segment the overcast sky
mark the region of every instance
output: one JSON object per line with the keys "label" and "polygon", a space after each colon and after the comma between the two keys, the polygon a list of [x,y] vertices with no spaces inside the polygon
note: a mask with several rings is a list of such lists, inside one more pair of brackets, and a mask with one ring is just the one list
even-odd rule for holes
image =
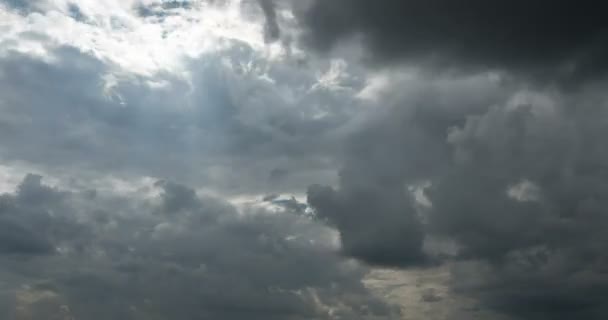
{"label": "overcast sky", "polygon": [[381,0],[0,0],[0,318],[12,320],[205,320],[209,319],[320,320],[533,320],[608,319],[608,80],[608,5],[601,1],[515,1]]}

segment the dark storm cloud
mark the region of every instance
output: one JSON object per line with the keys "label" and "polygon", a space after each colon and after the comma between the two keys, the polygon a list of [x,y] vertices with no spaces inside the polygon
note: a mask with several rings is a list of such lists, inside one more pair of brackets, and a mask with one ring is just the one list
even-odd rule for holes
{"label": "dark storm cloud", "polygon": [[310,187],[308,191],[308,202],[315,209],[317,217],[326,221],[340,232],[343,254],[360,259],[371,264],[386,266],[405,266],[419,264],[426,259],[421,251],[424,234],[418,221],[410,199],[404,195],[404,190],[396,186],[386,187],[352,187],[343,185],[341,190],[335,190],[329,187],[315,186]]}
{"label": "dark storm cloud", "polygon": [[[4,250],[6,242],[0,248],[1,271],[7,283],[28,284],[27,289],[14,288],[19,295],[42,296],[42,302],[24,306],[39,319],[47,319],[60,309],[58,305],[67,305],[63,310],[77,319],[188,319],[199,318],[222,319],[333,319],[337,316],[353,319],[393,319],[398,315],[396,309],[383,303],[368,292],[360,281],[368,270],[339,258],[325,242],[329,239],[328,230],[310,220],[293,215],[254,211],[241,214],[231,205],[219,199],[196,195],[193,189],[170,182],[160,182],[153,186],[161,191],[159,197],[143,198],[138,192],[125,198],[103,194],[93,196],[87,191],[63,191],[45,186],[37,176],[28,176],[16,193],[3,195],[3,203],[10,202],[12,206],[21,208],[22,212],[1,214],[27,215],[32,219],[43,219],[57,228],[74,223],[89,231],[79,236],[54,232],[54,244],[60,249],[53,255],[37,256],[35,261],[15,258]],[[30,237],[28,244],[21,240],[12,249],[32,252]],[[20,228],[7,233],[4,227],[0,229],[0,238],[4,241]],[[32,232],[45,233],[44,226],[30,223]],[[35,199],[39,200],[34,204],[19,199]],[[62,206],[64,211],[53,211]],[[105,219],[97,219],[103,213]]]}
{"label": "dark storm cloud", "polygon": [[481,272],[475,275],[464,273],[456,275],[456,285],[476,295],[486,305],[506,313],[532,319],[568,319],[574,317],[601,319],[608,314],[605,307],[608,279],[605,274],[607,257],[606,252],[608,240],[604,231],[608,226],[605,210],[608,199],[608,182],[605,165],[608,160],[608,151],[601,139],[606,133],[606,102],[598,91],[573,96],[551,95],[548,100],[536,99],[520,104],[490,108],[485,114],[469,117],[466,123],[450,132],[447,140],[454,148],[455,163],[449,174],[436,181],[427,193],[432,204],[431,217],[432,223],[440,232],[456,239],[463,247],[463,256],[481,260]]}
{"label": "dark storm cloud", "polygon": [[0,252],[4,254],[29,255],[50,254],[55,251],[56,247],[62,244],[66,237],[74,237],[70,240],[77,241],[80,236],[86,233],[86,228],[73,221],[64,220],[64,214],[69,214],[69,210],[63,206],[64,194],[41,184],[41,177],[36,175],[27,175],[18,188],[18,193],[14,195],[5,194],[0,197]]}
{"label": "dark storm cloud", "polygon": [[265,29],[265,36],[267,41],[273,41],[279,39],[280,35],[280,29],[277,20],[274,0],[258,0],[260,6],[264,14],[266,20]]}
{"label": "dark storm cloud", "polygon": [[173,213],[179,212],[185,209],[190,209],[194,206],[198,205],[198,200],[195,191],[192,189],[182,185],[170,182],[164,181],[159,181],[156,185],[163,188],[164,192],[162,195],[163,210],[164,212]]}
{"label": "dark storm cloud", "polygon": [[[453,272],[453,289],[477,298],[482,309],[488,308],[523,319],[604,319],[607,315],[606,243],[608,184],[607,168],[608,152],[602,138],[606,136],[606,100],[602,95],[605,86],[600,79],[606,73],[608,26],[605,3],[597,1],[569,2],[521,1],[498,3],[479,1],[463,4],[446,1],[314,1],[300,16],[309,30],[308,39],[317,49],[327,50],[350,38],[362,39],[374,63],[382,65],[402,62],[428,70],[448,70],[473,74],[494,70],[544,81],[565,83],[577,86],[577,90],[566,92],[533,92],[517,89],[517,84],[509,81],[482,89],[437,87],[411,89],[411,83],[391,83],[383,93],[398,97],[389,111],[367,122],[369,126],[353,136],[353,142],[345,157],[340,184],[337,189],[313,187],[309,192],[309,202],[316,211],[340,231],[345,251],[352,243],[347,234],[359,234],[372,253],[390,252],[389,264],[399,265],[399,257],[412,248],[423,247],[421,237],[430,237],[454,242],[459,249],[452,257],[469,262],[458,263]],[[394,198],[406,204],[411,195],[393,196],[404,186],[423,187],[428,206],[420,206],[422,236],[408,238],[407,206],[394,210],[376,204],[395,203],[382,198]],[[384,222],[400,232],[382,232],[376,237],[364,234],[380,228]],[[362,260],[375,263],[373,256],[350,254]],[[380,103],[392,103],[390,97],[382,96]],[[363,229],[353,233],[351,223]],[[369,205],[369,213],[360,214]]]}
{"label": "dark storm cloud", "polygon": [[[517,84],[492,80],[482,75],[464,79],[425,79],[426,85],[416,85],[406,80],[391,82],[380,101],[389,104],[370,113],[365,125],[354,134],[346,152],[339,185],[335,188],[314,186],[309,189],[308,202],[320,217],[339,231],[345,253],[372,264],[403,266],[428,255],[424,239],[441,239],[456,244],[457,250],[446,255],[459,261],[452,274],[453,290],[477,298],[483,310],[490,309],[524,319],[564,319],[579,318],[602,319],[608,315],[606,306],[607,280],[606,273],[608,220],[605,213],[608,199],[608,150],[603,138],[608,134],[606,105],[603,85],[589,86],[579,92],[533,91],[519,89]],[[414,202],[416,188],[421,188],[428,205]]]}
{"label": "dark storm cloud", "polygon": [[602,75],[606,72],[608,28],[608,4],[602,1],[589,0],[579,1],[508,1],[496,2],[477,0],[463,3],[446,0],[413,0],[409,1],[395,0],[380,1],[348,0],[327,1],[315,0],[301,15],[301,19],[309,30],[308,39],[314,46],[325,50],[350,37],[361,36],[375,62],[382,63],[402,60],[410,63],[459,70],[475,70],[492,69],[513,71],[537,77],[554,77],[565,80]]}
{"label": "dark storm cloud", "polygon": [[545,249],[538,249],[527,252],[514,254],[500,264],[477,263],[453,267],[453,288],[458,292],[464,292],[479,300],[481,308],[489,308],[514,317],[516,319],[532,319],[545,320],[554,319],[563,320],[576,318],[595,319],[604,319],[608,313],[606,306],[606,295],[608,291],[608,284],[605,273],[605,266],[599,266],[592,261],[585,258],[585,254],[550,252]]}
{"label": "dark storm cloud", "polygon": [[32,231],[18,224],[11,222],[10,220],[0,219],[0,254],[44,254],[51,253],[54,249],[50,243]]}
{"label": "dark storm cloud", "polygon": [[[121,78],[115,67],[72,48],[56,48],[45,61],[25,54],[7,53],[0,62],[0,158],[51,168],[129,177],[142,175],[196,182],[206,188],[232,192],[274,194],[320,182],[308,188],[307,203],[273,194],[262,199],[280,213],[248,208],[241,212],[224,200],[201,195],[188,186],[163,180],[122,197],[90,191],[67,191],[44,185],[40,176],[28,175],[14,193],[0,196],[0,313],[7,308],[2,293],[29,283],[26,293],[51,292],[80,319],[187,319],[195,317],[214,319],[381,319],[397,317],[397,312],[371,295],[361,283],[368,269],[345,256],[373,266],[419,267],[445,258],[452,266],[451,292],[474,297],[481,310],[491,309],[520,319],[608,319],[608,220],[605,209],[608,205],[608,104],[601,81],[581,83],[577,90],[559,93],[511,82],[520,79],[475,72],[490,69],[568,81],[601,75],[604,70],[605,5],[584,0],[578,4],[530,2],[488,3],[475,0],[466,7],[444,1],[317,1],[301,16],[308,25],[313,45],[325,50],[350,37],[362,36],[376,63],[406,62],[417,66],[465,71],[456,77],[430,73],[397,75],[400,70],[389,70],[386,81],[361,102],[357,97],[366,79],[346,76],[328,84],[316,81],[325,72],[311,59],[306,70],[295,64],[267,62],[247,44],[227,42],[225,48],[184,62],[192,76],[188,81],[165,73]],[[427,302],[449,301],[452,295],[428,291],[421,296]],[[157,6],[146,14],[162,16],[182,8]],[[341,241],[340,256],[332,245],[333,235],[322,222],[337,230]],[[269,24],[278,18],[271,2],[262,1]],[[336,185],[329,182],[336,159],[343,165]],[[114,74],[115,82],[101,76]]]}
{"label": "dark storm cloud", "polygon": [[[367,123],[356,131],[348,141],[338,188],[315,186],[308,189],[308,201],[320,219],[326,220],[340,232],[344,253],[369,263],[387,266],[408,266],[429,263],[433,259],[424,253],[423,247],[426,230],[417,211],[417,205],[409,186],[422,182],[446,169],[446,160],[449,156],[449,149],[444,140],[448,128],[464,120],[463,113],[479,111],[497,95],[496,85],[481,77],[467,81],[440,81],[429,87],[421,87],[413,83],[399,83],[406,89],[400,90],[394,105],[374,108],[367,114]],[[487,96],[469,94],[482,90]],[[457,102],[459,106],[452,106],[449,102]]]}

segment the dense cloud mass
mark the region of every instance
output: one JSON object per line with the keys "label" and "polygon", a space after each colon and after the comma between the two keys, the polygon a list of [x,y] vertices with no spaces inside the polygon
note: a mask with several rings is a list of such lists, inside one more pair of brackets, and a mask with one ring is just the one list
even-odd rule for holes
{"label": "dense cloud mass", "polygon": [[[161,181],[125,198],[119,198],[86,190],[67,192],[43,185],[40,176],[27,175],[15,194],[2,194],[1,258],[4,285],[26,277],[29,288],[23,295],[47,294],[40,304],[32,304],[28,312],[39,315],[31,319],[50,319],[39,308],[55,308],[58,315],[62,305],[76,319],[205,319],[210,318],[233,319],[334,319],[339,316],[354,319],[390,319],[397,315],[396,309],[373,297],[360,282],[365,269],[334,254],[329,240],[331,235],[326,228],[295,215],[271,213],[259,209],[240,214],[232,205],[215,198],[198,196],[194,190],[182,185]],[[10,313],[20,310],[4,310],[3,318],[10,319]],[[144,192],[158,190],[158,195],[146,196]]]}
{"label": "dense cloud mass", "polygon": [[510,1],[496,2],[477,0],[464,3],[440,0],[427,1],[421,0],[406,1],[396,0],[379,1],[351,0],[325,1],[317,0],[302,15],[302,20],[310,30],[308,40],[316,47],[326,49],[347,38],[361,36],[374,60],[381,63],[399,60],[405,60],[413,64],[424,64],[436,67],[462,70],[505,69],[539,77],[557,77],[566,80],[599,76],[605,74],[606,68],[608,25],[607,4],[602,1],[589,0],[581,1]]}
{"label": "dense cloud mass", "polygon": [[[503,96],[500,85],[484,76],[471,78],[466,81],[438,81],[428,86],[421,87],[406,80],[395,85],[409,88],[391,98],[393,105],[379,110],[370,111],[366,125],[358,130],[346,144],[347,148],[343,167],[340,174],[339,188],[312,186],[308,191],[308,200],[318,216],[335,225],[340,232],[346,253],[374,264],[398,266],[425,265],[435,259],[424,252],[424,239],[427,232],[419,201],[414,191],[427,184],[429,180],[449,169],[450,148],[447,142],[447,130],[464,122],[465,115],[482,112],[486,105]],[[480,90],[486,93],[482,95],[470,94]]]}
{"label": "dense cloud mass", "polygon": [[[463,96],[459,99],[453,93],[449,82],[437,83],[432,97],[427,96],[419,109],[411,103],[412,93],[403,101],[411,111],[394,109],[363,136],[356,136],[351,157],[343,171],[339,191],[316,187],[309,189],[309,201],[318,214],[336,225],[341,234],[345,252],[374,264],[378,262],[378,255],[396,267],[403,264],[402,258],[425,251],[420,234],[422,226],[427,239],[447,239],[458,247],[456,252],[444,252],[459,262],[454,267],[452,284],[455,291],[473,295],[486,307],[526,319],[564,319],[579,318],[602,319],[606,314],[606,250],[608,221],[604,212],[607,188],[605,166],[608,154],[603,138],[607,133],[606,100],[599,91],[586,91],[579,94],[537,93],[515,90],[509,96],[500,92],[512,90],[507,87],[484,84],[481,79],[473,80],[474,86],[458,88]],[[404,186],[421,186],[426,204],[418,208],[422,224],[412,214],[412,204]],[[359,236],[357,246],[374,254],[363,255],[349,247],[353,235]],[[496,93],[485,99],[474,95],[479,88]],[[400,199],[404,204],[395,208],[393,199]],[[453,100],[445,100],[442,95],[450,93]],[[359,186],[358,193],[352,193],[352,188]]]}
{"label": "dense cloud mass", "polygon": [[363,260],[373,264],[393,266],[404,266],[420,263],[424,258],[421,251],[423,236],[423,232],[414,212],[411,199],[404,195],[403,189],[393,186],[386,186],[377,187],[373,186],[343,189],[336,191],[329,187],[313,186],[308,190],[308,202],[316,211],[319,218],[324,219],[339,230],[344,253]]}
{"label": "dense cloud mass", "polygon": [[448,140],[454,147],[456,165],[447,176],[430,188],[429,197],[432,203],[431,218],[439,231],[456,238],[463,247],[463,254],[486,261],[491,266],[488,274],[476,275],[478,284],[472,286],[487,304],[506,312],[535,319],[603,318],[606,314],[604,297],[608,289],[606,279],[606,238],[604,230],[608,227],[605,211],[607,190],[605,166],[608,153],[602,138],[606,133],[606,98],[594,98],[594,93],[587,93],[582,97],[547,96],[534,98],[528,103],[491,108],[485,114],[469,118],[463,126],[450,132]]}
{"label": "dense cloud mass", "polygon": [[[478,1],[466,4],[443,1],[420,2],[414,1],[314,1],[301,17],[308,27],[308,41],[318,48],[327,49],[349,38],[361,37],[375,63],[386,64],[397,63],[477,74],[490,70],[552,82],[568,81],[579,89],[566,92],[542,89],[529,91],[528,84],[509,81],[474,82],[472,87],[452,87],[449,80],[413,90],[410,81],[392,83],[384,92],[395,97],[389,111],[353,138],[338,190],[313,188],[309,190],[309,201],[318,214],[336,225],[347,251],[352,225],[367,231],[379,229],[384,222],[393,229],[401,228],[397,239],[384,229],[377,238],[360,231],[356,233],[371,252],[381,254],[387,248],[399,248],[389,256],[396,259],[415,249],[426,251],[418,232],[425,229],[425,243],[440,238],[456,245],[457,251],[444,249],[458,261],[453,268],[452,288],[473,296],[484,306],[523,319],[600,319],[606,316],[606,230],[608,223],[605,212],[607,150],[602,138],[606,136],[606,100],[602,93],[605,86],[599,79],[605,72],[606,9],[603,3],[594,1],[551,3],[542,1],[493,3]],[[386,197],[408,186],[422,189],[424,206],[418,207],[420,222],[412,221],[412,204],[393,210],[374,204],[379,194]],[[365,186],[364,192],[344,201],[354,186]],[[376,263],[375,257],[350,253],[370,263]],[[391,198],[384,198],[381,203],[393,209]],[[343,215],[348,223],[336,223],[336,219]],[[467,78],[457,77],[454,83],[466,83]],[[404,202],[414,192],[398,197]],[[391,183],[394,187],[377,192]]]}
{"label": "dense cloud mass", "polygon": [[607,7],[600,1],[559,2],[533,1],[494,2],[314,0],[304,1],[240,0],[204,1],[126,0],[122,1],[0,0],[0,319],[46,319],[249,319],[552,320],[608,318],[608,214],[608,102],[605,82],[608,28]]}

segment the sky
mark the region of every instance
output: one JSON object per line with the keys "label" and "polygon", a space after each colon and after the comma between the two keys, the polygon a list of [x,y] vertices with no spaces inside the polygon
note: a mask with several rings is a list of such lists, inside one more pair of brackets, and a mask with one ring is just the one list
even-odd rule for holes
{"label": "sky", "polygon": [[14,320],[202,320],[206,319],[289,320],[517,320],[608,319],[608,311],[608,134],[608,5],[600,1],[511,1],[507,2],[427,0],[0,0],[0,318]]}

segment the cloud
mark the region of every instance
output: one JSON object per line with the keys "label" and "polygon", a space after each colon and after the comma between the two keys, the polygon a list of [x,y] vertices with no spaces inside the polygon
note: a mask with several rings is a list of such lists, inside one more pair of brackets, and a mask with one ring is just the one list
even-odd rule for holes
{"label": "cloud", "polygon": [[384,187],[376,187],[354,188],[342,185],[342,189],[336,191],[330,187],[316,186],[310,187],[307,194],[309,203],[315,210],[317,218],[325,220],[339,231],[343,251],[346,255],[357,258],[374,265],[391,266],[405,266],[423,263],[425,258],[421,250],[424,235],[411,203],[411,199],[407,198],[399,188]]}
{"label": "cloud", "polygon": [[[345,92],[326,89],[308,90],[317,82],[313,71],[302,70],[288,63],[267,61],[249,46],[236,42],[224,50],[188,61],[191,77],[186,78],[162,72],[149,77],[125,74],[114,65],[100,60],[73,47],[60,47],[50,50],[51,61],[45,61],[31,55],[13,52],[0,60],[0,81],[5,92],[0,101],[4,111],[0,119],[5,162],[19,160],[50,168],[58,168],[69,163],[72,168],[91,172],[86,168],[95,168],[108,172],[169,178],[237,193],[247,193],[252,185],[260,189],[259,181],[264,181],[264,192],[288,191],[332,178],[325,173],[333,169],[326,159],[331,156],[332,145],[343,138],[340,131],[357,113],[346,113],[346,106],[337,105],[334,101],[344,98],[357,102]],[[291,172],[279,182],[267,177],[278,168]],[[256,68],[248,69],[247,64],[254,64]],[[296,181],[300,176],[307,181]],[[61,84],[57,79],[66,79]]]}
{"label": "cloud", "polygon": [[[428,193],[432,205],[431,218],[438,229],[456,239],[463,247],[463,255],[482,260],[479,274],[457,273],[456,282],[476,295],[486,304],[503,312],[527,318],[544,319],[565,319],[571,317],[600,318],[607,313],[601,298],[607,289],[603,272],[605,256],[605,234],[600,231],[608,222],[601,213],[605,196],[605,158],[607,154],[598,139],[602,134],[604,111],[596,107],[595,93],[586,92],[583,96],[533,94],[517,98],[509,104],[489,109],[485,114],[469,117],[465,124],[450,132],[448,140],[454,146],[455,162],[450,174],[433,184]],[[534,187],[529,197],[515,197],[507,191],[523,181]]]}
{"label": "cloud", "polygon": [[[595,2],[571,3],[525,2],[490,4],[480,1],[463,6],[442,1],[427,3],[392,1],[377,3],[362,1],[314,1],[299,17],[308,28],[307,41],[318,49],[328,50],[349,39],[362,39],[373,63],[384,66],[402,63],[421,71],[413,82],[395,75],[402,71],[387,71],[388,79],[369,99],[382,105],[353,136],[344,158],[341,179],[337,188],[315,187],[309,191],[309,202],[318,214],[339,230],[345,250],[353,243],[353,235],[358,235],[373,254],[390,252],[385,248],[398,248],[389,254],[389,265],[398,266],[403,252],[424,252],[427,240],[442,239],[456,245],[456,251],[446,254],[456,260],[452,275],[452,289],[478,299],[481,309],[492,309],[511,316],[527,319],[605,318],[605,236],[606,220],[602,215],[605,198],[605,164],[607,153],[600,139],[605,135],[605,100],[602,96],[606,29],[603,5]],[[575,90],[529,88],[528,79],[574,85]],[[374,255],[350,254],[362,260],[375,263]],[[413,224],[421,235],[407,238]],[[501,77],[484,83],[482,79],[488,74]],[[373,230],[399,230],[379,232],[382,236],[370,236]],[[416,204],[407,188],[415,194],[421,188]],[[432,75],[434,70],[457,71]],[[408,205],[384,206],[399,201]]]}
{"label": "cloud", "polygon": [[[19,220],[41,233],[48,231],[56,251],[43,256],[36,256],[36,262],[15,258],[11,254],[18,250],[22,253],[38,253],[38,246],[31,235],[19,234],[18,240],[11,238],[19,229],[0,228],[0,236],[3,240],[0,258],[3,262],[1,272],[8,273],[7,280],[19,279],[30,287],[22,294],[37,295],[47,291],[54,299],[44,299],[45,303],[28,305],[31,314],[41,314],[39,307],[49,311],[53,305],[64,304],[73,318],[104,319],[111,317],[136,320],[146,316],[161,319],[204,317],[228,319],[303,319],[307,318],[332,319],[337,316],[353,319],[393,319],[397,314],[395,308],[385,304],[368,292],[361,282],[367,270],[334,254],[332,247],[326,241],[327,229],[307,219],[293,215],[257,211],[241,214],[231,205],[217,198],[196,195],[192,188],[163,181],[151,187],[160,188],[158,197],[146,199],[135,193],[125,198],[83,190],[65,191],[43,185],[39,176],[26,176],[17,193],[2,195],[3,206],[10,204],[22,212],[2,211],[2,218],[9,216]],[[70,229],[72,224],[88,231],[78,236],[57,230]],[[46,228],[35,223],[44,219]]]}
{"label": "cloud", "polygon": [[266,19],[265,32],[265,37],[268,41],[272,41],[277,40],[280,36],[280,29],[277,21],[275,5],[274,0],[258,0],[260,6],[264,13]]}
{"label": "cloud", "polygon": [[57,247],[63,243],[65,237],[72,237],[75,242],[88,230],[74,221],[66,221],[62,214],[67,214],[69,210],[63,206],[64,194],[41,184],[41,176],[31,175],[26,176],[18,187],[17,195],[3,194],[0,200],[0,218],[1,223],[0,237],[1,241],[0,250],[3,254],[26,255],[45,255],[54,253]]}
{"label": "cloud", "polygon": [[35,232],[28,230],[24,227],[9,220],[1,220],[0,227],[0,252],[11,254],[44,254],[51,253],[54,249],[46,240],[39,237]]}
{"label": "cloud", "polygon": [[[340,182],[337,187],[314,186],[309,189],[308,202],[320,218],[336,228],[340,233],[344,253],[368,263],[401,267],[443,257],[444,263],[453,264],[451,284],[455,292],[478,299],[480,309],[497,311],[507,315],[527,319],[565,319],[575,317],[601,318],[605,315],[604,300],[605,234],[603,230],[608,222],[603,215],[606,188],[604,164],[608,155],[600,137],[606,135],[603,85],[587,86],[585,90],[574,92],[522,89],[520,84],[493,78],[483,74],[466,78],[418,78],[419,82],[393,77],[382,91],[380,103],[388,104],[374,108],[353,135],[344,154]],[[447,243],[431,250],[436,239]],[[550,301],[559,301],[559,309]]]}
{"label": "cloud", "polygon": [[31,1],[25,0],[2,0],[0,3],[6,4],[7,5],[11,8],[18,10],[20,12],[26,13],[30,10],[34,8],[39,1],[35,0]]}
{"label": "cloud", "polygon": [[[392,83],[407,89],[396,90],[392,97],[385,96],[387,102],[394,99],[393,105],[371,107],[365,115],[365,120],[347,140],[338,187],[313,186],[308,189],[308,202],[320,218],[326,220],[340,232],[344,253],[369,263],[387,266],[407,266],[428,264],[434,260],[423,250],[427,231],[424,220],[418,209],[419,204],[411,188],[423,183],[446,168],[450,151],[445,141],[448,128],[462,120],[462,115],[481,108],[495,97],[492,92],[500,91],[483,76],[465,81],[455,80],[441,80],[428,86],[409,79]],[[488,93],[488,97],[468,94],[482,89]],[[457,101],[460,105],[449,104]]]}
{"label": "cloud", "polygon": [[[383,267],[412,269],[418,280],[402,279],[414,317],[440,306],[451,306],[433,317],[483,318],[490,310],[521,319],[606,319],[606,204],[605,91],[602,5],[584,1],[577,5],[532,3],[487,4],[476,0],[465,8],[449,3],[334,1],[298,1],[293,12],[284,3],[227,1],[178,2],[138,1],[113,2],[48,0],[29,9],[1,6],[0,65],[0,170],[14,182],[15,172],[38,172],[53,176],[52,186],[29,174],[14,191],[0,195],[0,317],[16,304],[35,314],[55,313],[89,319],[154,319],[199,317],[229,319],[394,319],[400,313],[368,291],[362,283]],[[342,41],[361,40],[373,64],[356,65],[357,52],[335,51],[326,60],[291,38],[301,34],[318,50],[342,49]],[[433,266],[440,262],[451,271],[434,291]],[[530,79],[576,85],[570,88],[531,85]],[[281,37],[281,44],[266,41]]]}
{"label": "cloud", "polygon": [[422,64],[435,68],[463,71],[488,70],[504,70],[544,79],[571,81],[576,84],[576,79],[586,79],[604,75],[606,70],[605,60],[606,54],[606,4],[595,1],[570,2],[536,1],[513,1],[498,4],[480,0],[462,4],[449,1],[403,1],[395,0],[376,2],[362,1],[314,1],[301,15],[301,21],[308,29],[307,39],[314,47],[326,50],[348,38],[360,37],[368,48],[370,55],[375,62],[382,64],[398,61],[404,61],[414,65]]}

